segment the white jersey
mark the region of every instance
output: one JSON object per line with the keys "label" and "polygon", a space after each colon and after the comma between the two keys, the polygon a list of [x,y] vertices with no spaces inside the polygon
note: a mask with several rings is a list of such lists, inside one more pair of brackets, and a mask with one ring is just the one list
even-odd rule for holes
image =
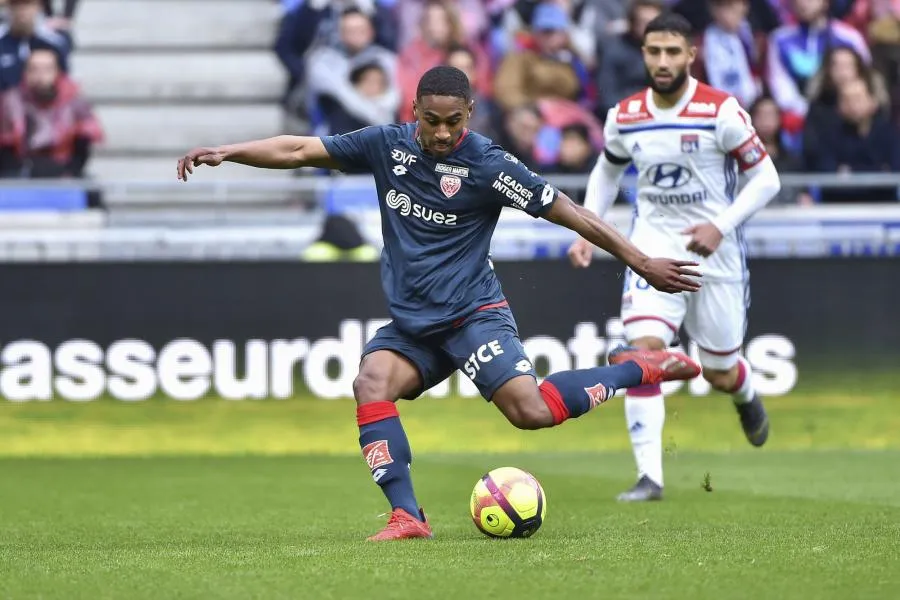
{"label": "white jersey", "polygon": [[668,109],[656,108],[650,88],[621,101],[609,111],[605,127],[606,157],[614,163],[633,162],[638,172],[637,212],[630,240],[650,256],[698,261],[705,279],[719,281],[741,281],[745,276],[745,256],[740,228],[726,235],[717,251],[705,259],[686,250],[690,237],[681,233],[687,227],[712,220],[732,204],[736,195],[739,172],[759,164],[766,156],[766,151],[752,127],[749,116],[739,105],[735,98],[690,78],[687,91],[677,105]]}

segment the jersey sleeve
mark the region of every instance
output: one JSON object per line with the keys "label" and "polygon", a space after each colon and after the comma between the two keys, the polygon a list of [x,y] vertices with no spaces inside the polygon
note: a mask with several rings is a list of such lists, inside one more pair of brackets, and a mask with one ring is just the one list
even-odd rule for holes
{"label": "jersey sleeve", "polygon": [[716,131],[717,141],[722,151],[730,155],[736,160],[741,171],[745,171],[759,164],[767,155],[766,148],[756,133],[748,113],[740,107],[736,99],[730,96],[720,107],[716,124]]}
{"label": "jersey sleeve", "polygon": [[381,126],[370,126],[344,134],[320,137],[328,154],[341,165],[341,170],[345,171],[366,172],[370,171],[374,155],[383,149]]}
{"label": "jersey sleeve", "polygon": [[548,212],[560,193],[541,176],[531,171],[513,156],[497,147],[488,150],[486,163],[488,172],[491,197],[502,206],[507,206],[521,210],[536,218],[542,217]]}
{"label": "jersey sleeve", "polygon": [[618,106],[615,106],[608,111],[606,120],[604,126],[604,153],[608,161],[615,165],[624,165],[629,163],[633,160],[627,149],[622,136],[619,132],[617,122]]}

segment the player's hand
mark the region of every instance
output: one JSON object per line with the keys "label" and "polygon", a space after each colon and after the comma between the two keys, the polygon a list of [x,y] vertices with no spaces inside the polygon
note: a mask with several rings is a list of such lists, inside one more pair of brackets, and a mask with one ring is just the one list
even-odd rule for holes
{"label": "player's hand", "polygon": [[703,257],[707,257],[717,250],[723,238],[722,234],[716,226],[710,222],[695,225],[682,231],[682,234],[691,235],[691,239],[686,249]]}
{"label": "player's hand", "polygon": [[591,263],[595,247],[592,243],[583,238],[579,238],[572,243],[567,253],[572,265],[579,268],[587,268]]}
{"label": "player's hand", "polygon": [[681,261],[662,258],[650,258],[645,264],[639,273],[651,286],[658,290],[669,293],[676,293],[684,291],[694,292],[700,289],[700,283],[690,277],[703,277],[700,273],[690,268],[699,264],[691,261]]}
{"label": "player's hand", "polygon": [[214,167],[220,165],[224,159],[224,155],[215,148],[200,147],[192,150],[178,161],[177,170],[177,178],[183,181],[187,181],[189,174],[193,174],[193,167],[201,165],[206,165]]}

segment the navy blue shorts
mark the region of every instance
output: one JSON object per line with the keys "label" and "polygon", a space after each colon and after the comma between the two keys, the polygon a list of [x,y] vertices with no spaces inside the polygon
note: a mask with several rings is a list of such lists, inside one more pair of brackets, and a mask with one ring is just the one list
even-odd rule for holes
{"label": "navy blue shorts", "polygon": [[363,356],[377,350],[393,350],[408,359],[418,370],[423,382],[423,387],[405,398],[412,400],[428,389],[442,382],[458,369],[472,380],[484,398],[490,400],[493,395],[505,382],[519,375],[536,375],[519,338],[516,324],[512,313],[507,306],[477,311],[468,317],[457,327],[449,331],[424,338],[415,338],[399,330],[393,322],[379,329],[363,351]]}

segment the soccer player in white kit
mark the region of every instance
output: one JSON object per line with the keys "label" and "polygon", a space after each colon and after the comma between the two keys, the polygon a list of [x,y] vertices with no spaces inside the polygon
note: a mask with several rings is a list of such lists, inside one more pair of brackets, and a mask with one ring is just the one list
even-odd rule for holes
{"label": "soccer player in white kit", "polygon": [[[761,400],[753,389],[750,364],[741,356],[749,297],[748,274],[740,225],[777,195],[781,185],[774,165],[756,134],[749,117],[732,96],[701,83],[688,75],[696,54],[688,21],[678,15],[666,12],[647,24],[642,50],[651,86],[625,99],[609,111],[605,127],[606,148],[589,177],[585,206],[603,216],[616,197],[619,179],[630,162],[638,169],[638,194],[631,241],[650,256],[698,260],[704,283],[698,293],[660,294],[632,272],[626,272],[621,312],[629,344],[643,349],[663,349],[672,343],[681,325],[697,344],[704,377],[717,390],[731,394],[747,439],[755,446],[763,446],[769,434],[768,418]],[[625,402],[627,422],[638,470],[638,482],[618,498],[624,502],[662,499],[662,432],[665,416],[664,399],[659,385],[628,389]],[[589,266],[594,246],[580,238],[568,250],[574,266]],[[749,179],[736,197],[739,170]]]}

